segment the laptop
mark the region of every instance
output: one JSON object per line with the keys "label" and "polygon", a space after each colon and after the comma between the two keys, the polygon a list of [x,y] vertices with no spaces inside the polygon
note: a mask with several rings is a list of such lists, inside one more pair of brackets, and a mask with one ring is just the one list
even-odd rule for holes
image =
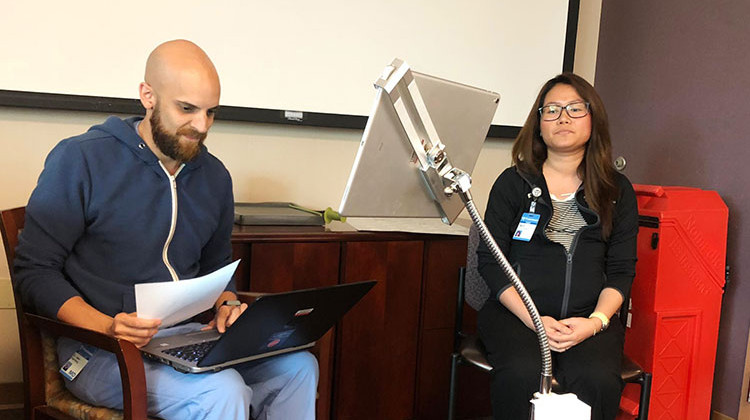
{"label": "laptop", "polygon": [[221,334],[215,329],[154,338],[141,350],[146,357],[167,364],[183,373],[199,373],[216,371],[237,364],[312,347],[318,340],[377,283],[372,281],[367,281],[280,293],[261,295],[248,307],[225,333]]}

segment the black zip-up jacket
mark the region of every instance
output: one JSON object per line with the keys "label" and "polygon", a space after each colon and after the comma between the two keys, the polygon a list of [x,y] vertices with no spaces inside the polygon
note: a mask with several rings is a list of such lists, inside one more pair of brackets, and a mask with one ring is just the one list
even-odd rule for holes
{"label": "black zip-up jacket", "polygon": [[[587,206],[582,185],[578,190],[575,198],[582,216],[587,223],[575,236],[568,253],[563,245],[549,240],[544,233],[552,214],[551,198],[543,175],[533,176],[523,174],[514,167],[510,167],[499,176],[492,187],[485,216],[485,221],[496,242],[514,268],[533,299],[541,315],[561,319],[577,316],[587,317],[593,312],[601,291],[608,287],[619,291],[624,297],[628,296],[635,273],[638,214],[636,198],[632,185],[624,175],[618,173],[616,180],[620,189],[613,216],[613,227],[608,241],[603,241],[599,216]],[[510,284],[484,243],[480,243],[477,251],[479,272],[490,288],[490,299],[496,299]],[[540,215],[540,220],[529,242],[511,239],[524,212],[529,212],[533,200],[537,201],[534,212]],[[537,200],[532,195],[533,187],[539,187],[542,193]]]}

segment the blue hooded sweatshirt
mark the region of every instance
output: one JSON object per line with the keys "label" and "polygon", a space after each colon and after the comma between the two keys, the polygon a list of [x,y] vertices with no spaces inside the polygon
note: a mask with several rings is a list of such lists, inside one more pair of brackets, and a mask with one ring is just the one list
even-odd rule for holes
{"label": "blue hooded sweatshirt", "polygon": [[[134,285],[139,283],[171,281],[199,276],[215,270],[229,263],[232,257],[230,240],[234,214],[231,178],[223,164],[203,147],[197,157],[184,165],[174,176],[170,176],[134,129],[139,118],[124,120],[111,116],[103,124],[92,127],[84,134],[61,141],[50,153],[26,209],[25,227],[19,238],[14,268],[14,287],[20,292],[24,305],[40,315],[55,318],[60,307],[71,297],[80,296],[93,307],[110,316],[135,310]],[[228,290],[234,290],[231,281]]]}

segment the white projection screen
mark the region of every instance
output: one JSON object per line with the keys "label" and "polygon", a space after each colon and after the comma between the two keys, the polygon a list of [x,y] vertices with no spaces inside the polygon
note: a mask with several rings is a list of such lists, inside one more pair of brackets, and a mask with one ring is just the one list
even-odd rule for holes
{"label": "white projection screen", "polygon": [[498,92],[502,98],[490,135],[508,137],[522,125],[531,102],[543,82],[564,70],[572,70],[579,0],[518,0],[339,0],[273,0],[159,1],[132,0],[127,2],[28,0],[4,3],[0,17],[0,105],[129,113],[141,113],[136,97],[148,53],[162,41],[184,37],[197,43],[211,56],[222,78],[222,107],[219,119],[358,128],[363,128],[374,96],[373,83],[386,65],[395,57],[403,59],[417,71]]}

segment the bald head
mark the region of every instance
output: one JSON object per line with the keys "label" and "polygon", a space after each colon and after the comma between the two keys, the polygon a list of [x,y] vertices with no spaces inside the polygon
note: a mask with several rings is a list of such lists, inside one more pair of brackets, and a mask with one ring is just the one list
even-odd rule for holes
{"label": "bald head", "polygon": [[218,74],[213,64],[205,52],[192,42],[184,40],[173,40],[159,45],[149,56],[146,64],[145,79],[139,86],[140,100],[146,110],[145,118],[139,126],[139,133],[161,161],[170,165],[191,160],[198,154],[209,129],[213,124],[216,110],[219,106],[220,86]]}
{"label": "bald head", "polygon": [[169,84],[191,82],[212,85],[216,90],[220,88],[218,73],[210,59],[202,49],[192,42],[185,40],[174,40],[160,44],[149,56],[146,64],[145,81],[157,90],[173,87]]}

